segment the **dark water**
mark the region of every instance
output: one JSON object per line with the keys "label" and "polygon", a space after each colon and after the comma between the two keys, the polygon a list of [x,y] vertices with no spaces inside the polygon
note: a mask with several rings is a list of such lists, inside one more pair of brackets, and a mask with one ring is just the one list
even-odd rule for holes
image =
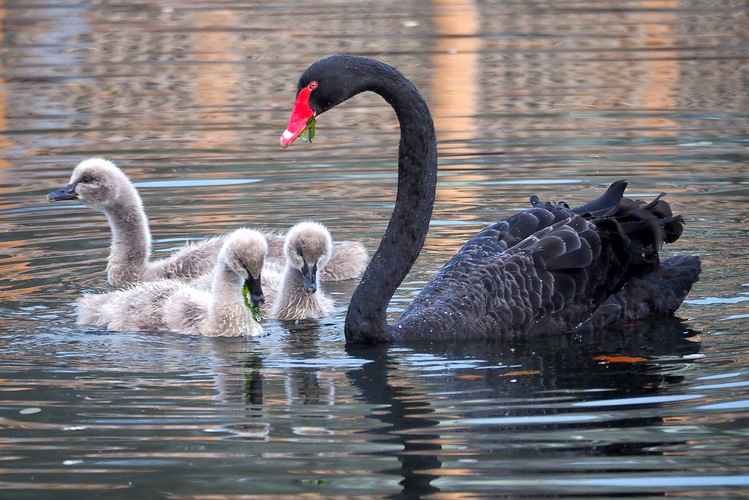
{"label": "dark water", "polygon": [[[0,498],[276,498],[299,495],[315,498],[550,496],[738,497],[749,487],[749,174],[749,5],[740,1],[379,1],[342,2],[6,0],[0,4],[0,392]],[[107,332],[75,326],[73,308],[79,293],[104,289],[109,232],[105,217],[76,203],[49,205],[43,195],[66,183],[73,165],[90,156],[105,156],[120,164],[141,190],[161,256],[190,238],[201,238],[244,225],[283,230],[303,218],[325,222],[338,240],[358,239],[374,250],[386,225],[394,198],[397,131],[393,111],[376,97],[362,95],[318,119],[316,142],[279,149],[299,74],[312,62],[336,51],[376,57],[400,68],[425,93],[439,130],[441,171],[434,220],[421,258],[390,306],[393,319],[462,242],[483,226],[526,205],[529,195],[575,203],[591,199],[614,179],[628,178],[631,194],[645,197],[665,191],[675,210],[687,218],[686,234],[664,254],[701,254],[705,272],[675,319],[582,338],[556,338],[424,348],[346,349],[343,340],[344,309],[356,282],[329,285],[339,307],[321,321],[266,322],[264,338],[206,339],[169,333]]]}

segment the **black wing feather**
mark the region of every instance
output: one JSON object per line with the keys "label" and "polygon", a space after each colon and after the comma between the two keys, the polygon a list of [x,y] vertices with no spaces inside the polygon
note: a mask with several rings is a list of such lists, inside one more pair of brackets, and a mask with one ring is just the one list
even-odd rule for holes
{"label": "black wing feather", "polygon": [[683,218],[672,215],[669,205],[659,197],[649,203],[622,198],[627,182],[617,181],[597,200],[573,209],[562,203],[543,203],[532,197],[532,208],[489,226],[467,242],[464,246],[425,287],[404,313],[396,328],[408,331],[408,339],[434,340],[440,336],[452,338],[489,338],[529,333],[556,333],[574,330],[593,323],[600,308],[598,323],[611,323],[633,314],[636,308],[629,304],[646,296],[653,298],[668,289],[673,299],[660,309],[675,310],[700,272],[694,263],[665,266],[659,275],[659,250],[662,245],[678,238],[683,228]]}

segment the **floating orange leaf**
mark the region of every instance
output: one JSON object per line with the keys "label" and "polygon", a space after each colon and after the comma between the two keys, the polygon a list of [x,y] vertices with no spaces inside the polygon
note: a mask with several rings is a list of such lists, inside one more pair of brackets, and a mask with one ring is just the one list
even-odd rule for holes
{"label": "floating orange leaf", "polygon": [[593,359],[607,362],[618,363],[633,363],[647,361],[646,358],[639,357],[617,356],[600,356]]}

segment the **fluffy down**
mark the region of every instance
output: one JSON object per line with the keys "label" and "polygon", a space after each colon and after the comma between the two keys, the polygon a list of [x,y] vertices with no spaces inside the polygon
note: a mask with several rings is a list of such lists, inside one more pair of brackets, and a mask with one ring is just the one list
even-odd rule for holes
{"label": "fluffy down", "polygon": [[224,336],[257,335],[263,332],[261,326],[254,320],[241,292],[246,282],[252,294],[252,301],[258,303],[264,299],[259,285],[260,276],[267,245],[262,234],[254,230],[240,229],[230,234],[223,245],[213,272],[210,291],[200,290],[180,280],[164,279],[138,284],[125,289],[101,294],[86,294],[79,300],[77,323],[105,327],[111,330],[170,330],[207,336]]}
{"label": "fluffy down", "polygon": [[[111,248],[107,264],[108,282],[113,286],[120,287],[135,283],[165,278],[193,279],[212,272],[219,252],[226,239],[224,235],[193,242],[163,259],[151,260],[151,234],[141,197],[126,175],[113,162],[100,158],[93,158],[81,162],[73,171],[68,185],[47,195],[49,201],[79,200],[88,206],[104,213],[109,221],[112,232]],[[341,242],[334,245],[328,267],[323,269],[322,278],[329,281],[350,279],[360,275],[366,266],[367,254],[362,244],[358,242]],[[277,261],[283,267],[283,250],[284,237],[266,231],[265,236],[269,245],[269,261]]]}

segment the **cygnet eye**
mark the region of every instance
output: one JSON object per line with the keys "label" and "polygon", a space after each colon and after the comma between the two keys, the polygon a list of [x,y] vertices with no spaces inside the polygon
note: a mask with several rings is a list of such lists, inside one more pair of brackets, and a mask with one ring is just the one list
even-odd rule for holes
{"label": "cygnet eye", "polygon": [[248,277],[249,278],[253,277],[253,275],[248,266],[248,265],[241,261],[238,261],[238,267],[246,272]]}
{"label": "cygnet eye", "polygon": [[93,176],[89,174],[84,174],[78,181],[78,183],[84,183],[84,184],[93,182],[94,180]]}

